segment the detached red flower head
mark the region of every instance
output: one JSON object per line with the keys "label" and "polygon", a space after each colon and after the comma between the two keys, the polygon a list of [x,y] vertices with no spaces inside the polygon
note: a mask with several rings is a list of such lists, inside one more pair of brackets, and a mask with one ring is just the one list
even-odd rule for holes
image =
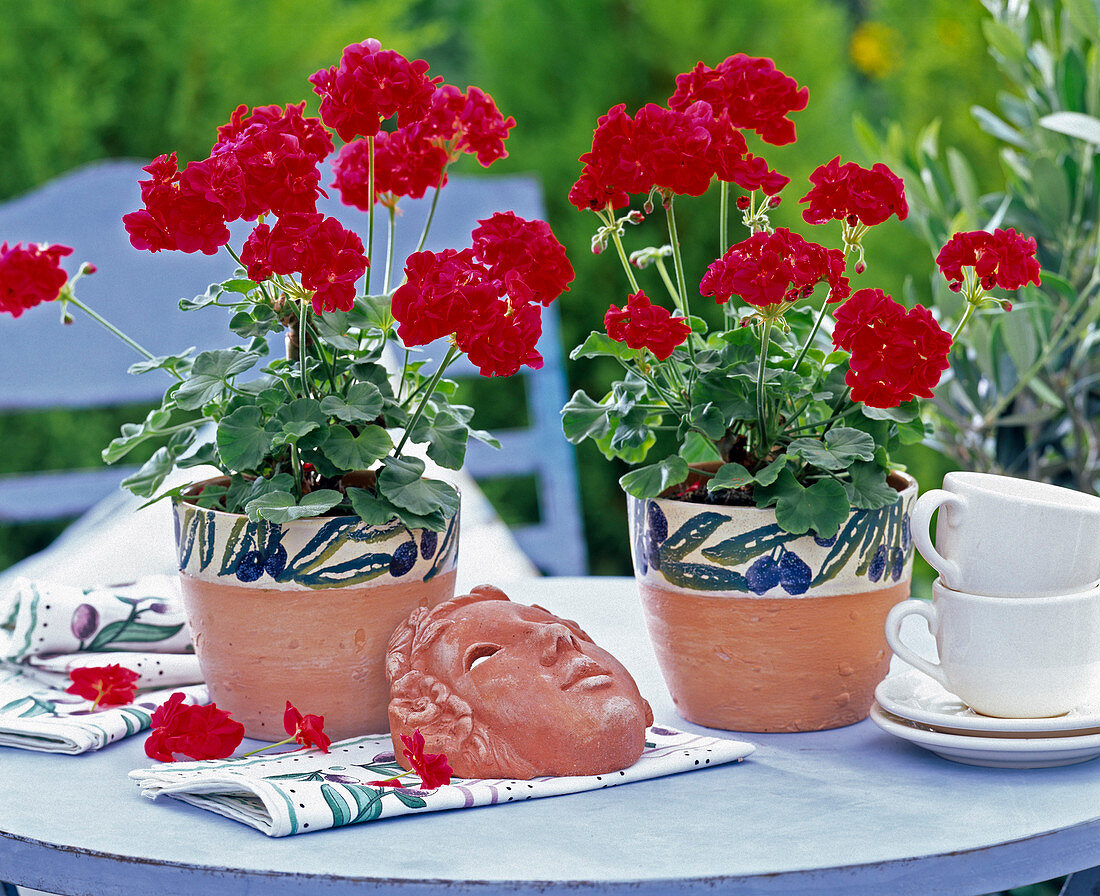
{"label": "detached red flower head", "polygon": [[139,674],[116,663],[100,667],[75,668],[68,673],[72,683],[65,691],[74,694],[93,701],[92,710],[102,706],[126,705],[132,702],[136,691]]}
{"label": "detached red flower head", "polygon": [[324,717],[310,714],[304,715],[287,700],[284,715],[284,726],[286,733],[292,736],[303,747],[316,747],[327,754],[332,741],[324,732]]}
{"label": "detached red flower head", "polygon": [[429,790],[449,784],[453,773],[445,754],[424,754],[425,739],[418,728],[411,737],[403,734],[400,738],[404,746],[403,754],[410,764],[414,772],[420,777],[423,789]]}
{"label": "detached red flower head", "polygon": [[358,136],[373,137],[379,132],[381,121],[397,114],[399,124],[404,125],[424,117],[428,110],[436,83],[443,79],[429,79],[426,74],[430,64],[423,60],[410,61],[395,51],[382,49],[378,40],[370,39],[361,43],[347,46],[343,52],[339,66],[320,70],[308,79],[321,99],[320,114],[325,124],[336,131],[342,140],[349,142]]}
{"label": "detached red flower head", "polygon": [[628,297],[627,305],[620,308],[612,304],[605,315],[604,322],[607,333],[615,341],[624,342],[632,349],[648,348],[659,360],[666,360],[676,347],[682,344],[691,333],[690,324],[682,317],[673,317],[668,310],[660,306],[654,306],[642,290]]}
{"label": "detached red flower head", "polygon": [[895,407],[916,397],[930,398],[948,364],[948,356],[952,343],[951,336],[938,325],[928,310],[919,305],[908,311],[880,289],[858,289],[837,312],[833,338],[834,346],[852,353],[845,381],[851,388],[851,399],[871,407],[884,408]]}
{"label": "detached red flower head", "polygon": [[938,255],[936,261],[946,279],[956,291],[965,280],[964,267],[972,267],[982,289],[987,290],[997,287],[1007,290],[1018,290],[1030,282],[1040,286],[1040,267],[1036,257],[1037,245],[1035,240],[1017,233],[1011,228],[1007,230],[996,229],[992,235],[984,231],[955,233]]}
{"label": "detached red flower head", "polygon": [[809,177],[813,187],[799,202],[809,204],[803,212],[804,221],[811,224],[820,224],[832,219],[841,220],[852,226],[858,222],[870,227],[879,224],[894,214],[902,221],[908,216],[908,207],[904,192],[904,184],[885,164],[877,163],[869,171],[851,162],[841,165],[839,156],[819,167]]}
{"label": "detached red flower head", "polygon": [[810,296],[818,282],[828,281],[831,291],[829,302],[839,301],[851,294],[842,253],[810,242],[782,227],[773,233],[759,232],[731,247],[722,257],[711,264],[701,281],[700,290],[702,295],[715,297],[716,301],[725,303],[735,294],[753,306],[763,307]]}
{"label": "detached red flower head", "polygon": [[243,725],[230,717],[229,713],[216,707],[213,703],[200,706],[184,703],[185,695],[177,691],[152,714],[152,732],[144,743],[147,756],[162,762],[173,762],[178,754],[197,760],[228,758],[237,749],[244,737]]}
{"label": "detached red flower head", "polygon": [[60,265],[61,258],[72,254],[72,248],[61,245],[38,245],[17,243],[10,247],[6,241],[0,244],[0,312],[7,312],[18,318],[25,311],[41,303],[55,300],[69,278]]}

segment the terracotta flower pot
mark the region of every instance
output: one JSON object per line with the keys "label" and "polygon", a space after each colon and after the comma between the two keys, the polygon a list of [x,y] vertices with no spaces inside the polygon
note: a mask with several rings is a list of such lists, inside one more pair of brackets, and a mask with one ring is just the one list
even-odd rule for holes
{"label": "terracotta flower pot", "polygon": [[913,554],[909,520],[918,485],[911,477],[893,473],[891,483],[899,492],[898,502],[876,511],[854,510],[833,539],[789,535],[777,526],[774,511],[748,507],[726,507],[664,499],[628,501],[634,567],[650,638],[678,712],[688,721],[725,730],[764,732],[823,730],[851,724],[867,717],[875,688],[888,671],[890,655],[883,628],[889,609],[909,595]]}
{"label": "terracotta flower pot", "polygon": [[183,598],[195,649],[212,700],[244,724],[247,736],[272,741],[284,739],[283,713],[288,699],[302,712],[325,716],[325,731],[333,739],[388,731],[389,685],[383,668],[387,642],[394,629],[415,607],[435,605],[454,596],[459,527],[457,513],[443,533],[408,528],[397,523],[371,527],[355,517],[310,518],[284,524],[250,523],[246,516],[199,508],[183,499],[174,503],[178,558]]}

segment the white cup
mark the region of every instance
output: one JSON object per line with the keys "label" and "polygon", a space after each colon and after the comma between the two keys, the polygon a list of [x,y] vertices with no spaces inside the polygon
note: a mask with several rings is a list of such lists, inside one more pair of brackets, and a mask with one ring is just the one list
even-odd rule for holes
{"label": "white cup", "polygon": [[[942,489],[933,489],[917,497],[911,519],[913,541],[924,559],[937,570],[946,587],[963,592],[999,596],[1030,596],[1060,594],[1085,590],[1100,583],[1100,497],[1043,483],[984,473],[952,472],[945,476]],[[931,516],[938,510],[934,546],[930,534]]]}
{"label": "white cup", "polygon": [[[933,585],[934,602],[912,599],[897,604],[886,617],[886,638],[892,650],[903,660],[928,675],[977,712],[1002,718],[1039,718],[1064,714],[1100,695],[1100,588],[1060,595],[1037,597],[990,597],[951,590],[938,578]],[[924,659],[900,640],[902,621],[911,614],[923,617],[936,641],[939,663]]]}

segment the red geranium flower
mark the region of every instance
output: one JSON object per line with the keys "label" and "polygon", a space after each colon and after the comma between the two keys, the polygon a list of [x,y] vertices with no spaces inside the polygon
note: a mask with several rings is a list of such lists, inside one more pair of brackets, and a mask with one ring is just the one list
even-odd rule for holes
{"label": "red geranium flower", "polygon": [[504,284],[504,290],[514,303],[537,302],[546,306],[568,289],[575,275],[563,245],[557,240],[548,224],[541,220],[528,221],[510,212],[502,212],[480,221],[472,236],[475,259],[488,269],[488,277]]}
{"label": "red geranium flower", "polygon": [[218,141],[212,149],[212,153],[229,146],[252,125],[260,125],[265,129],[287,134],[295,137],[301,150],[318,162],[326,158],[333,150],[334,146],[330,135],[318,118],[304,116],[305,100],[296,105],[286,104],[285,109],[275,105],[256,107],[250,111],[246,104],[241,104],[234,112],[229,123],[217,128]]}
{"label": "red geranium flower", "polygon": [[669,107],[676,110],[685,109],[697,101],[709,103],[718,119],[725,116],[733,128],[755,130],[765,142],[775,145],[791,144],[796,138],[795,126],[786,116],[791,112],[803,110],[808,102],[808,87],[799,88],[796,81],[777,69],[771,59],[737,54],[729,57],[712,69],[699,62],[692,71],[676,76],[677,88],[669,100]]}
{"label": "red geranium flower", "polygon": [[324,717],[310,714],[304,715],[287,700],[284,716],[284,727],[287,733],[293,737],[295,741],[305,747],[315,746],[325,753],[329,752],[331,740],[324,732]]}
{"label": "red geranium flower", "polygon": [[152,175],[151,179],[139,182],[145,208],[125,215],[123,221],[132,245],[137,249],[155,252],[163,249],[212,255],[229,240],[230,234],[226,224],[226,210],[220,199],[212,196],[211,182],[225,180],[205,169],[206,163],[190,162],[185,171],[192,169],[185,178],[179,171],[176,153],[160,156],[143,169]]}
{"label": "red geranium flower", "polygon": [[713,165],[706,163],[712,136],[709,129],[710,109],[705,104],[680,112],[651,103],[642,107],[635,116],[631,140],[644,173],[644,189],[636,192],[648,192],[652,186],[677,194],[699,196],[707,190],[714,173]]}
{"label": "red geranium flower", "polygon": [[495,301],[485,307],[481,314],[471,317],[456,334],[456,345],[468,355],[471,363],[478,367],[481,376],[512,376],[524,365],[540,370],[544,362],[536,347],[541,334],[541,307],[535,304],[525,304],[517,307],[509,303]]}
{"label": "red geranium flower", "polygon": [[928,310],[919,305],[908,311],[880,289],[860,289],[837,311],[833,339],[834,346],[852,353],[845,381],[852,391],[851,398],[871,407],[890,408],[916,397],[930,397],[948,363],[952,337],[938,325]]}
{"label": "red geranium flower", "polygon": [[93,701],[93,710],[100,706],[123,705],[131,703],[134,697],[140,674],[118,664],[111,664],[100,667],[73,668],[69,674],[72,684],[66,689],[67,693],[74,694]]}
{"label": "red geranium flower", "polygon": [[818,282],[827,281],[831,289],[830,302],[840,301],[850,294],[849,282],[845,274],[843,253],[809,242],[783,227],[773,233],[759,232],[734,245],[719,259],[710,265],[700,284],[701,295],[716,297],[716,301],[725,303],[735,294],[753,306],[762,307],[809,296]]}
{"label": "red geranium flower", "polygon": [[461,250],[447,249],[439,253],[424,251],[411,254],[406,262],[405,272],[406,282],[395,291],[391,301],[391,311],[399,324],[398,333],[403,343],[408,346],[425,345],[435,340],[455,333],[467,321],[484,311],[497,300],[496,284],[488,282],[485,270],[475,261],[472,249]]}
{"label": "red geranium flower", "polygon": [[0,311],[19,317],[24,311],[41,303],[55,300],[69,278],[60,265],[60,258],[72,254],[72,248],[58,244],[50,245],[38,245],[17,243],[10,247],[6,241],[0,244]]}
{"label": "red geranium flower", "polygon": [[676,347],[682,344],[691,333],[690,324],[682,317],[673,317],[668,310],[660,306],[654,306],[642,290],[628,297],[627,305],[620,308],[612,304],[605,315],[604,322],[607,333],[615,341],[624,342],[632,349],[648,348],[659,360],[666,360]]}
{"label": "red geranium flower", "polygon": [[633,145],[634,120],[626,113],[624,103],[611,108],[606,115],[600,117],[594,132],[592,150],[581,155],[580,160],[584,165],[581,175],[569,194],[569,201],[580,210],[602,210],[609,204],[615,209],[629,204],[629,195],[647,192],[652,184],[637,148]]}
{"label": "red geranium flower", "polygon": [[[399,197],[421,198],[429,189],[445,185],[447,181],[446,168],[449,158],[446,150],[436,142],[419,136],[417,127],[399,129],[391,133],[379,132],[375,139],[375,202],[381,201],[384,205],[394,205]],[[369,196],[369,142],[365,139],[359,139],[345,145],[341,150],[333,167],[335,178],[333,184],[340,192],[342,201],[363,211],[370,211],[371,200]]]}
{"label": "red geranium flower", "polygon": [[401,740],[404,746],[403,754],[421,780],[422,787],[429,790],[450,783],[453,772],[449,765],[445,754],[424,754],[425,739],[418,728],[411,737],[401,734]]}
{"label": "red geranium flower", "polygon": [[907,217],[908,211],[903,182],[885,164],[877,163],[869,171],[851,162],[841,165],[838,157],[819,167],[810,176],[809,180],[814,186],[799,202],[809,204],[803,212],[804,221],[811,224],[820,224],[833,219],[842,220],[854,227],[857,221],[867,226],[873,226],[881,223],[895,213],[900,221]]}
{"label": "red geranium flower", "polygon": [[227,758],[238,748],[244,736],[244,726],[231,718],[229,713],[216,707],[213,703],[201,706],[184,703],[185,695],[177,691],[152,714],[153,730],[145,742],[145,751],[148,756],[161,762],[173,762],[177,753],[198,760]]}
{"label": "red geranium flower", "polygon": [[342,140],[349,142],[358,136],[373,137],[379,132],[381,121],[396,115],[401,126],[420,119],[427,113],[435,86],[442,78],[430,79],[425,75],[430,65],[424,60],[410,61],[395,51],[382,49],[378,40],[371,39],[345,47],[339,66],[320,70],[308,79],[321,99],[320,114],[325,124],[336,131]]}
{"label": "red geranium flower", "polygon": [[964,279],[963,267],[973,267],[982,288],[986,290],[998,287],[1008,290],[1020,289],[1029,282],[1040,285],[1040,267],[1036,257],[1037,245],[1035,239],[1023,236],[1011,228],[1007,230],[996,229],[993,234],[981,231],[955,233],[938,255],[936,261],[946,279],[952,284],[952,288],[958,290]]}

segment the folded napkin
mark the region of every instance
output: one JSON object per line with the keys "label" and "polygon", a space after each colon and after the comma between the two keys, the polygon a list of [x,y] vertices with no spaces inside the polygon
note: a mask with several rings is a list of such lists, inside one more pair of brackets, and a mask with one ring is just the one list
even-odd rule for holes
{"label": "folded napkin", "polygon": [[750,743],[692,734],[655,726],[647,730],[645,749],[640,759],[628,769],[599,776],[546,777],[523,781],[500,779],[453,779],[452,783],[429,791],[408,787],[381,786],[370,784],[405,773],[395,760],[389,736],[360,737],[333,743],[328,754],[315,750],[297,750],[267,757],[175,763],[129,773],[150,800],[165,795],[251,826],[274,838],[414,813],[492,805],[603,788],[742,760],[755,749]]}
{"label": "folded napkin", "polygon": [[[78,753],[93,750],[149,727],[151,712],[175,690],[183,690],[192,701],[206,702],[206,692],[179,601],[178,580],[169,576],[151,576],[129,585],[91,589],[19,579],[0,595],[0,745],[55,752]],[[92,701],[64,692],[71,682],[69,674],[74,668],[103,666],[118,664],[139,674],[134,702],[126,706],[91,709]]]}

